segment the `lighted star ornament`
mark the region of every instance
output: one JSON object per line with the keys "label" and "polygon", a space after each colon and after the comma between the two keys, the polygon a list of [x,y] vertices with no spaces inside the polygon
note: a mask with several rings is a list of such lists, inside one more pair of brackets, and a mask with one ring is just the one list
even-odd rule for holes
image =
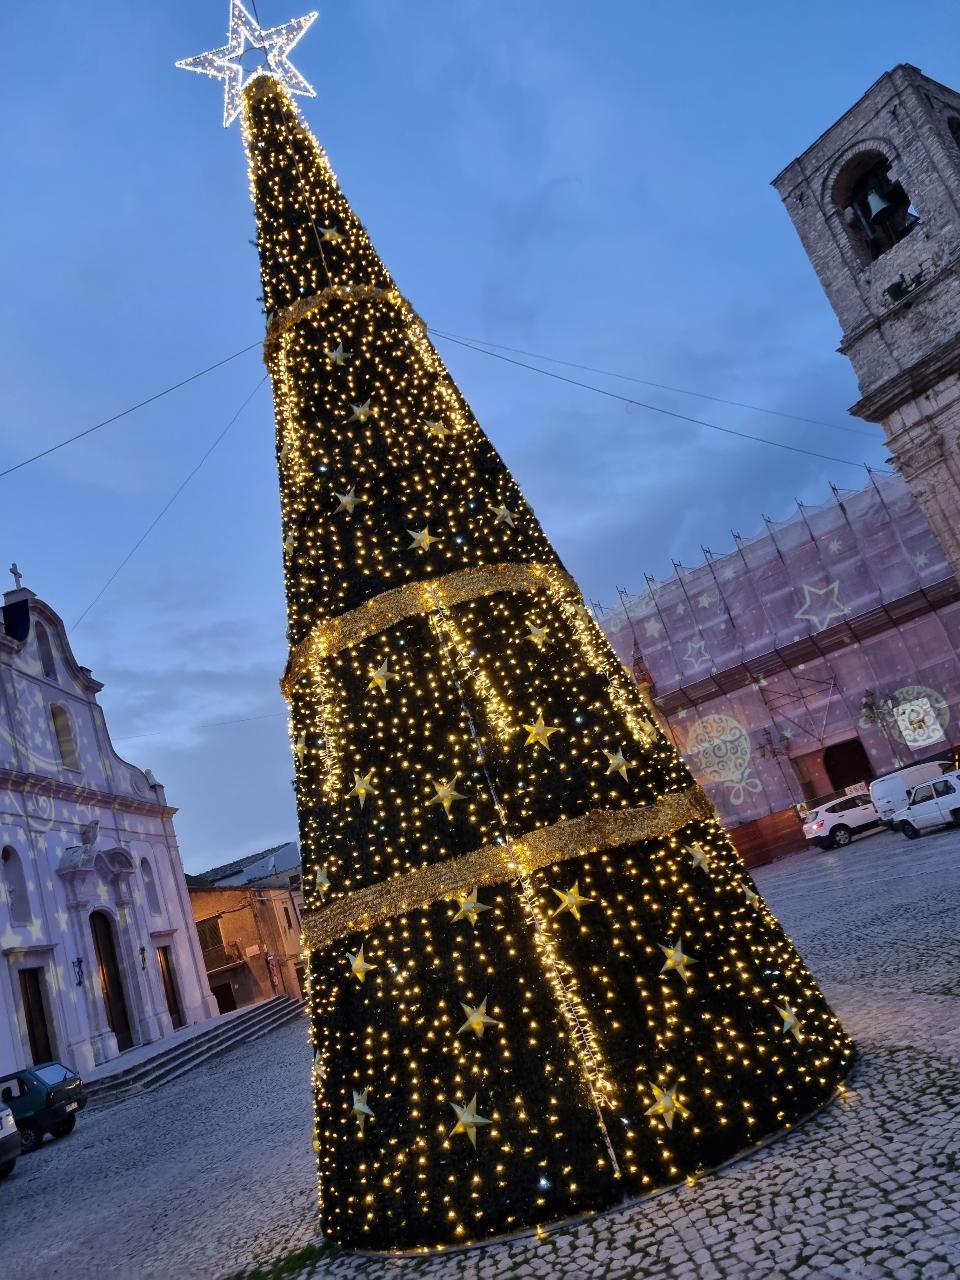
{"label": "lighted star ornament", "polygon": [[457,1116],[457,1123],[451,1131],[451,1137],[459,1133],[465,1133],[475,1148],[477,1127],[492,1124],[490,1120],[481,1116],[477,1112],[477,1095],[475,1095],[465,1107],[452,1102],[450,1104]]}
{"label": "lighted star ornament", "polygon": [[[199,55],[178,61],[176,67],[224,80],[224,127],[228,127],[239,114],[242,106],[242,92],[246,84],[260,75],[273,75],[292,94],[309,97],[315,96],[315,91],[289,60],[289,54],[318,16],[317,11],[275,27],[262,29],[238,0],[231,0],[226,45]],[[262,51],[264,62],[255,66],[244,66],[242,60],[249,48]]]}
{"label": "lighted star ornament", "polygon": [[661,1117],[668,1128],[672,1129],[673,1122],[675,1115],[682,1118],[690,1114],[689,1110],[682,1105],[677,1096],[678,1084],[674,1084],[669,1089],[662,1089],[656,1085],[651,1085],[656,1101],[646,1110],[646,1114]]}

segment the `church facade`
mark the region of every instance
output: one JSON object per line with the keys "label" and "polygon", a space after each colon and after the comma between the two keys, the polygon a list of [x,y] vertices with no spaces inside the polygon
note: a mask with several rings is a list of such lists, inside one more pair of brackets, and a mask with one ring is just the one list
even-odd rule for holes
{"label": "church facade", "polygon": [[0,1073],[50,1059],[62,1060],[81,1074],[134,1048],[216,1015],[195,930],[172,819],[175,812],[154,776],[121,759],[113,749],[97,695],[103,686],[73,656],[62,621],[52,609],[19,581],[15,590],[5,592],[0,640]]}

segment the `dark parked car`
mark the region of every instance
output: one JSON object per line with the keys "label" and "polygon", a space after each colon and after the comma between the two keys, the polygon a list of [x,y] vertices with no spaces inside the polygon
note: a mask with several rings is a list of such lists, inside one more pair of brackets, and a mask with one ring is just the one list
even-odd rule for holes
{"label": "dark parked car", "polygon": [[87,1097],[83,1082],[76,1072],[57,1061],[28,1067],[0,1079],[0,1101],[12,1111],[20,1136],[24,1153],[34,1150],[42,1140],[44,1133],[49,1132],[55,1137],[64,1137],[74,1130],[77,1112],[86,1106]]}
{"label": "dark parked car", "polygon": [[7,1106],[0,1105],[0,1180],[6,1178],[12,1171],[21,1152],[21,1139],[12,1113]]}

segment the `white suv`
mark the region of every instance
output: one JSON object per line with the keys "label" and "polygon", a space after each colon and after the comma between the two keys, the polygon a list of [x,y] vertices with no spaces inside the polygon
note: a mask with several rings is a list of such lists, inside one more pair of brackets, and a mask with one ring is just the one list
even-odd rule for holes
{"label": "white suv", "polygon": [[880,826],[880,818],[868,792],[840,797],[809,812],[803,826],[803,832],[809,842],[825,849],[847,846],[855,835]]}
{"label": "white suv", "polygon": [[912,790],[908,804],[893,815],[893,827],[900,829],[908,838],[916,838],[922,831],[953,824],[960,825],[960,773],[952,772],[939,779],[917,786]]}

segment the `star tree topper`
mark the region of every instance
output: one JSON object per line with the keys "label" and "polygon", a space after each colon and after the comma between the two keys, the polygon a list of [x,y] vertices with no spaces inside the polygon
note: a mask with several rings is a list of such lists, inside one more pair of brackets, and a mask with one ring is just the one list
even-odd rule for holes
{"label": "star tree topper", "polygon": [[[317,11],[275,27],[262,29],[238,0],[231,0],[226,45],[199,55],[178,61],[176,67],[224,80],[224,127],[228,127],[241,111],[243,87],[260,75],[273,75],[293,94],[310,97],[316,96],[313,88],[289,61],[289,54],[318,16]],[[265,62],[259,66],[245,67],[241,61],[249,48],[262,50]]]}

